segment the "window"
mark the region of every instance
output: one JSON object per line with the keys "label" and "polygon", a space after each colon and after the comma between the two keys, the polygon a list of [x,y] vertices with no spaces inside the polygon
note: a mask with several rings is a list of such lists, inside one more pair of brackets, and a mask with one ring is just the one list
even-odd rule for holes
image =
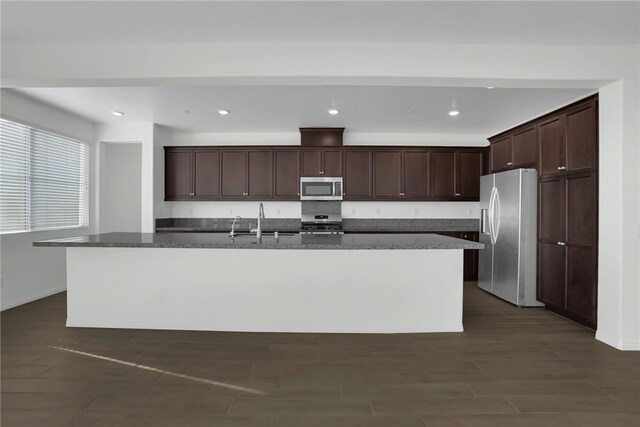
{"label": "window", "polygon": [[88,144],[5,119],[0,119],[0,232],[4,233],[88,226],[88,171],[89,149]]}

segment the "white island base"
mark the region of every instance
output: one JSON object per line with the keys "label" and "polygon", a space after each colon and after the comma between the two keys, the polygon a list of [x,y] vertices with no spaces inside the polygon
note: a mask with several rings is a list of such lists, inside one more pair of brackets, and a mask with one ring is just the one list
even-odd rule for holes
{"label": "white island base", "polygon": [[245,249],[67,247],[68,327],[86,327],[226,331],[341,333],[391,333],[462,332],[463,266],[463,249],[371,250],[317,250]]}

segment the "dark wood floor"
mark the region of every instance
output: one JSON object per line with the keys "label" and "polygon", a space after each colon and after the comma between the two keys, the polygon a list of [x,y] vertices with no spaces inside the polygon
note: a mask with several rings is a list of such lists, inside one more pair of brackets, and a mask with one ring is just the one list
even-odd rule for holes
{"label": "dark wood floor", "polygon": [[464,333],[383,335],[225,333],[65,328],[66,294],[60,294],[1,313],[2,426],[305,426],[640,426],[640,354],[615,350],[595,340],[593,332],[541,309],[518,309],[477,289],[475,283],[465,284]]}

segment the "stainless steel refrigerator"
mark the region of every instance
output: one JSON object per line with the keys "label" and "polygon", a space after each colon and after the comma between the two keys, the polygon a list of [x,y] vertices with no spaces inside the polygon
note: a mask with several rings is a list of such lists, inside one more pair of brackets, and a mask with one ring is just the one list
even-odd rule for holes
{"label": "stainless steel refrigerator", "polygon": [[478,280],[479,287],[518,306],[543,306],[536,299],[536,258],[537,228],[537,173],[535,169],[516,169],[481,177],[480,198],[480,241],[486,247],[479,251]]}

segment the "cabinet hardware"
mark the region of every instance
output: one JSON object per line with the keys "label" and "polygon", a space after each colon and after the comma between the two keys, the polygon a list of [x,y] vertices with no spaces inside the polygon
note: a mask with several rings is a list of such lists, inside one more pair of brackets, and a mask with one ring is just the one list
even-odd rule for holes
{"label": "cabinet hardware", "polygon": [[400,194],[401,196],[405,196],[405,193],[401,192]]}
{"label": "cabinet hardware", "polygon": [[455,193],[456,198],[457,197],[460,197],[462,195],[459,193]]}
{"label": "cabinet hardware", "polygon": [[507,166],[512,166],[513,164],[513,162],[507,162]]}
{"label": "cabinet hardware", "polygon": [[561,170],[566,170],[566,166],[560,166],[556,169]]}
{"label": "cabinet hardware", "polygon": [[557,242],[557,244],[561,246],[565,246],[567,244],[564,242]]}

